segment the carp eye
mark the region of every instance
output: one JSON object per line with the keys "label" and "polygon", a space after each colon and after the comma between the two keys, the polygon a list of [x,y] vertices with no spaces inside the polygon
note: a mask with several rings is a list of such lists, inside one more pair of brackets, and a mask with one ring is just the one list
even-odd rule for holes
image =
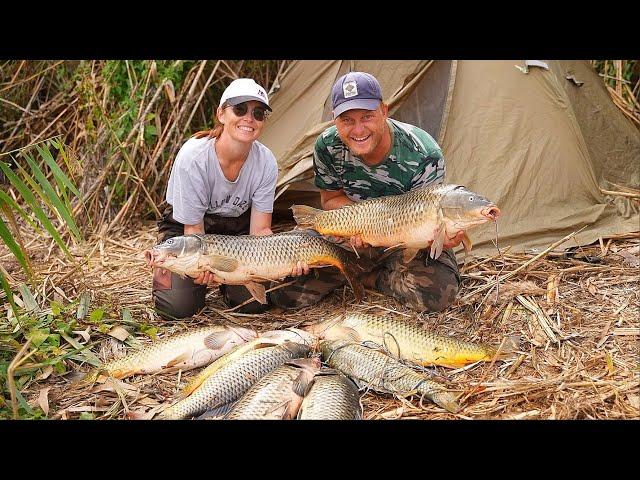
{"label": "carp eye", "polygon": [[472,196],[470,196],[469,199],[470,202],[473,202],[474,201],[474,197]]}

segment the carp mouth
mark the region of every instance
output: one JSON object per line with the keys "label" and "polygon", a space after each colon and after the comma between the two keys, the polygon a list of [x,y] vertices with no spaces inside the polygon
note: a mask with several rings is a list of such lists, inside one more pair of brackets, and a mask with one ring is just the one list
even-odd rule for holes
{"label": "carp mouth", "polygon": [[147,262],[148,266],[152,267],[157,266],[161,266],[164,261],[169,255],[165,252],[160,251],[156,250],[147,250],[143,253]]}
{"label": "carp mouth", "polygon": [[484,209],[482,209],[481,214],[485,217],[490,220],[497,220],[501,213],[500,209],[495,206],[491,206]]}

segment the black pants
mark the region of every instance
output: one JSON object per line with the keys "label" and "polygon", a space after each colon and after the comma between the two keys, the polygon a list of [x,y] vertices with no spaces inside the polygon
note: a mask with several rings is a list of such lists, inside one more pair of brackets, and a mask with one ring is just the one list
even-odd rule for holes
{"label": "black pants", "polygon": [[[154,268],[152,293],[156,309],[162,317],[169,319],[179,319],[189,317],[201,310],[205,306],[206,285],[196,285],[191,277],[182,278],[177,274],[158,268]],[[250,209],[238,217],[225,217],[205,213],[204,220],[205,233],[235,235],[248,234],[250,225]],[[184,225],[174,219],[172,206],[168,205],[163,212],[162,218],[158,223],[159,230],[158,243],[162,242],[170,238],[184,234]],[[244,285],[221,285],[220,289],[226,303],[231,306],[239,305],[252,297]],[[264,311],[269,307],[254,300],[237,310],[244,313],[259,313]]]}

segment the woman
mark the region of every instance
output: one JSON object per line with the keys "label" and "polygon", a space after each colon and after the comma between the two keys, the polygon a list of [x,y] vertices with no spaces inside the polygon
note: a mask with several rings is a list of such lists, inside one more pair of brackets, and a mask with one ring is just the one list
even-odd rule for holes
{"label": "woman", "polygon": [[[212,130],[198,132],[184,144],[178,153],[170,175],[166,197],[168,205],[159,224],[158,242],[180,235],[201,233],[237,235],[241,234],[262,235],[272,234],[271,225],[275,187],[278,174],[277,162],[272,152],[257,140],[263,129],[267,111],[271,111],[266,91],[252,79],[244,78],[232,81],[222,95],[216,114],[217,123]],[[206,288],[216,286],[211,273],[207,271],[195,279],[181,278],[177,274],[154,267],[153,280],[153,296],[156,309],[165,318],[183,318],[191,316],[204,307]],[[244,286],[221,285],[224,300],[232,306],[240,304],[251,297]],[[267,309],[255,301],[246,305],[242,311],[255,313]],[[308,266],[294,267],[293,275],[308,273]]]}

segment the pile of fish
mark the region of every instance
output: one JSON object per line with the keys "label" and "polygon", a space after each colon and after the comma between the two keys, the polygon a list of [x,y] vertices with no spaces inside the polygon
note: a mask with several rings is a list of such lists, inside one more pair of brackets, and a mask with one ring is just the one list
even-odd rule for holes
{"label": "pile of fish", "polygon": [[493,361],[513,352],[517,345],[513,339],[503,343],[500,348],[435,335],[394,316],[366,314],[356,311],[348,312],[302,329],[291,328],[257,333],[247,328],[214,326],[201,328],[157,341],[89,373],[82,382],[95,382],[101,375],[122,378],[129,375],[191,369],[200,366],[208,365],[186,385],[177,397],[160,411],[155,419],[295,419],[354,420],[363,418],[359,392],[367,390],[404,397],[415,395],[422,401],[426,399],[454,414],[462,409],[457,400],[458,394],[420,369],[416,365],[438,365],[456,367],[478,361]]}
{"label": "pile of fish", "polygon": [[[163,419],[361,419],[360,391],[367,390],[404,397],[416,394],[455,414],[461,408],[453,391],[421,370],[417,366],[434,365],[456,368],[475,362],[497,360],[513,352],[517,345],[515,339],[505,339],[499,347],[462,341],[433,334],[397,318],[351,311],[306,328],[269,331],[260,334],[245,328],[207,327],[160,341],[93,371],[85,378],[84,383],[96,381],[102,374],[118,378],[167,370],[186,370],[207,365],[156,418]],[[306,206],[292,206],[294,217],[299,226],[313,229],[262,236],[236,236],[196,234],[173,237],[145,252],[149,265],[194,278],[205,271],[211,271],[217,283],[245,285],[256,301],[267,303],[264,282],[280,280],[290,275],[300,261],[314,268],[336,266],[347,279],[358,302],[365,290],[356,277],[367,268],[355,254],[322,237],[328,235],[346,238],[357,235],[370,246],[402,249],[405,263],[413,259],[420,249],[428,248],[431,258],[438,258],[448,240],[463,232],[463,243],[467,252],[472,246],[466,230],[499,217],[500,211],[496,205],[462,186],[450,184],[417,189],[404,194],[370,199],[330,211],[322,211]]]}

